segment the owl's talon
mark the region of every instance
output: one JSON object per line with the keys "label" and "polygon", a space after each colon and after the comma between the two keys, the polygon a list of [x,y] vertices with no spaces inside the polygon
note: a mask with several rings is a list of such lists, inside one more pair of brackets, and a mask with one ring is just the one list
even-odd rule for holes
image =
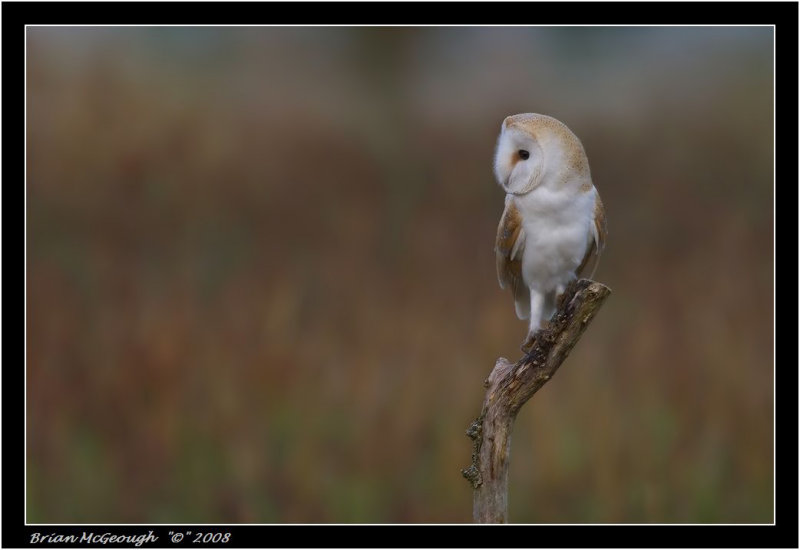
{"label": "owl's talon", "polygon": [[535,339],[536,332],[529,332],[526,338],[523,342],[520,347],[521,351],[527,355],[529,355],[534,343]]}

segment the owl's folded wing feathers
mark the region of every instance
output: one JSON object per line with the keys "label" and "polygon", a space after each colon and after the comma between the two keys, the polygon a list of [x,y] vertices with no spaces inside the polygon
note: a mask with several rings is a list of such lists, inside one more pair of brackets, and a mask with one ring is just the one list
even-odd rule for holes
{"label": "owl's folded wing feathers", "polygon": [[505,208],[498,227],[495,247],[497,275],[500,287],[504,289],[510,286],[515,300],[517,315],[522,319],[529,317],[529,291],[522,278],[522,259],[525,243],[525,235],[520,214],[512,200],[507,200]]}
{"label": "owl's folded wing feathers", "polygon": [[604,248],[607,234],[606,221],[604,207],[599,195],[596,195],[596,199],[594,213],[594,222],[591,226],[591,233],[592,239],[584,257],[577,271],[578,276],[584,276],[588,263],[592,260],[592,268],[591,272],[588,276],[589,279],[593,278],[595,272],[599,264],[599,258]]}

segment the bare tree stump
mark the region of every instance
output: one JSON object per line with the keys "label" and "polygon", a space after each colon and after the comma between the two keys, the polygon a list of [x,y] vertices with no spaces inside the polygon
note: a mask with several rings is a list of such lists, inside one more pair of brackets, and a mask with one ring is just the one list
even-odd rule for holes
{"label": "bare tree stump", "polygon": [[508,519],[508,470],[513,422],[520,409],[553,375],[568,355],[611,291],[608,287],[587,279],[581,279],[572,282],[559,299],[558,310],[549,323],[536,334],[526,356],[515,363],[499,358],[484,385],[487,389],[481,413],[468,429],[467,434],[473,441],[472,464],[461,472],[473,485],[473,518],[476,523],[506,523]]}

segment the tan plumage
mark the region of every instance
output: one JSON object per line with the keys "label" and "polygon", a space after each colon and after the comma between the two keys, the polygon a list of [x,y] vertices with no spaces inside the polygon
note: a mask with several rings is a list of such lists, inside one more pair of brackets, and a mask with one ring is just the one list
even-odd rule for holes
{"label": "tan plumage", "polygon": [[518,210],[513,203],[508,203],[501,218],[496,237],[496,264],[499,283],[502,289],[510,287],[516,303],[520,307],[525,308],[529,300],[529,291],[522,278],[521,268],[522,268],[521,254],[519,250],[520,241],[518,238],[522,230],[522,220]]}
{"label": "tan plumage", "polygon": [[495,157],[495,171],[500,185],[507,192],[504,211],[498,226],[495,249],[498,280],[501,288],[511,288],[518,317],[522,319],[530,318],[529,341],[537,328],[552,315],[557,298],[572,278],[585,275],[591,264],[593,276],[605,245],[607,231],[603,204],[592,182],[587,159],[580,141],[564,124],[549,116],[525,113],[504,119]]}
{"label": "tan plumage", "polygon": [[[604,207],[599,195],[597,195],[594,211],[594,232],[590,247],[587,251],[576,273],[578,276],[592,278],[599,264],[599,259],[604,247],[607,234],[605,214]],[[585,269],[591,257],[593,260],[593,267],[591,273]]]}

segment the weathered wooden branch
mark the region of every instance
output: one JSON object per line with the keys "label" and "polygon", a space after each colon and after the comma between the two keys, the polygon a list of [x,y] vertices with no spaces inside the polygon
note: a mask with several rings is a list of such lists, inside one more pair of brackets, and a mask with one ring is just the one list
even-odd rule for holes
{"label": "weathered wooden branch", "polygon": [[515,364],[503,358],[499,358],[484,385],[487,389],[481,413],[468,429],[467,434],[473,441],[472,464],[461,472],[473,485],[473,518],[476,523],[506,523],[508,519],[508,470],[513,422],[521,407],[551,378],[570,352],[611,291],[608,287],[587,279],[572,281],[559,300],[557,312],[546,326],[537,332],[527,354]]}

